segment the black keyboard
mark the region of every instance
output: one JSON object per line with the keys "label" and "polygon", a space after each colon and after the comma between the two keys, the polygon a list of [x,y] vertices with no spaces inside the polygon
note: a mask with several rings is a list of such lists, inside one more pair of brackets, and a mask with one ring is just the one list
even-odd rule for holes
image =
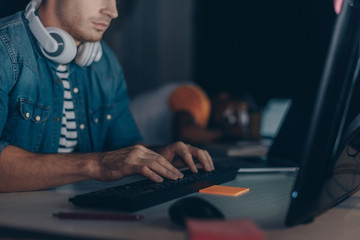
{"label": "black keyboard", "polygon": [[200,189],[215,185],[224,183],[233,180],[236,176],[237,172],[237,168],[227,168],[217,166],[215,171],[209,172],[199,169],[199,173],[193,173],[189,170],[181,172],[185,175],[182,179],[174,180],[165,180],[161,183],[157,183],[150,180],[144,180],[136,182],[87,193],[78,195],[69,199],[69,201],[78,206],[86,207],[115,208],[124,211],[133,212],[159,204],[170,200],[196,192]]}

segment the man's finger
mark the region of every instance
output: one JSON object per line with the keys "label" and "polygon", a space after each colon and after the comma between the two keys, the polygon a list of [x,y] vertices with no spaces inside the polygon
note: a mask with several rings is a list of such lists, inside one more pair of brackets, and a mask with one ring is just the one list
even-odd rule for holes
{"label": "man's finger", "polygon": [[146,166],[136,166],[136,170],[135,168],[134,173],[140,174],[151,180],[155,182],[163,182],[164,179],[153,171]]}
{"label": "man's finger", "polygon": [[213,169],[213,165],[212,160],[210,156],[211,155],[206,154],[206,151],[200,149],[192,146],[189,147],[191,148],[189,148],[192,155],[194,155],[202,165],[206,171],[212,171]]}
{"label": "man's finger", "polygon": [[189,147],[188,147],[184,145],[182,148],[181,146],[179,150],[178,148],[178,153],[179,155],[190,169],[192,172],[197,173],[198,171],[191,153],[189,150]]}
{"label": "man's finger", "polygon": [[[154,161],[149,164],[149,168],[154,172],[161,176],[165,177],[169,179],[175,180],[180,178],[184,176],[179,172],[181,174],[175,173],[173,172],[171,168],[170,170],[163,166],[158,162],[156,161]],[[178,170],[177,171],[178,173]]]}
{"label": "man's finger", "polygon": [[[183,174],[161,155],[154,152],[147,154],[148,165],[152,170],[156,170],[156,172],[161,174],[163,176],[172,179],[182,178]],[[173,177],[176,176],[176,178]]]}
{"label": "man's finger", "polygon": [[210,162],[212,169],[213,170],[215,170],[215,168],[212,158],[209,153],[209,152],[205,150],[206,151],[204,151],[208,158],[209,163]]}

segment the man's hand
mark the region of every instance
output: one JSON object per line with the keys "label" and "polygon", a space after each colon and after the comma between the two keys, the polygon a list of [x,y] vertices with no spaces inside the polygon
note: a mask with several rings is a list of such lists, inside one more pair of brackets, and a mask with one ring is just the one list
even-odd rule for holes
{"label": "man's hand", "polygon": [[96,179],[103,181],[110,181],[117,180],[130,175],[136,174],[140,174],[156,182],[162,182],[164,177],[175,180],[183,177],[183,174],[162,156],[141,145],[137,145],[111,152],[100,153],[97,170],[95,173]]}
{"label": "man's hand", "polygon": [[[163,177],[175,180],[183,177],[183,174],[176,168],[173,166],[181,167],[187,165],[193,172],[197,172],[197,170],[193,157],[197,159],[207,172],[215,169],[211,158],[207,151],[185,144],[182,142],[178,142],[164,147],[157,148],[157,153],[141,145],[137,145],[112,152],[100,153],[99,158],[97,171],[94,173],[97,179],[103,181],[110,181],[117,180],[130,175],[139,174],[144,176],[156,182],[163,182]],[[178,161],[180,157],[182,161]]]}
{"label": "man's hand", "polygon": [[188,166],[192,172],[197,172],[197,168],[195,164],[194,157],[201,164],[206,171],[211,171],[215,169],[212,159],[209,153],[205,150],[203,150],[180,141],[163,147],[159,147],[156,151],[160,154],[166,159],[170,162],[172,162],[175,167],[181,167]]}

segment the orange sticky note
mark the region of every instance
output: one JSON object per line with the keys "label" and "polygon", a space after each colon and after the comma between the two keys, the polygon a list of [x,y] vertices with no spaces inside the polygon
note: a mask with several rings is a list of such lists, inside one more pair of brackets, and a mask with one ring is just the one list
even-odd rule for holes
{"label": "orange sticky note", "polygon": [[226,186],[214,185],[210,187],[209,187],[199,190],[200,193],[216,194],[221,195],[233,196],[237,196],[247,192],[249,191],[249,188],[234,187]]}

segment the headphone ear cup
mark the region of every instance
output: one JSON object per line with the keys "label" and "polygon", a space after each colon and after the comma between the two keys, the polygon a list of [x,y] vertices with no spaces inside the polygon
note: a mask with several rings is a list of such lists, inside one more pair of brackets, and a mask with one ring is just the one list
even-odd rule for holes
{"label": "headphone ear cup", "polygon": [[78,53],[76,58],[75,60],[78,65],[84,67],[90,66],[94,61],[97,62],[101,59],[102,55],[102,48],[100,42],[87,42],[82,44],[81,44],[78,49]]}
{"label": "headphone ear cup", "polygon": [[50,53],[48,52],[39,44],[41,50],[45,57],[46,57],[51,60],[60,64],[67,64],[72,61],[75,57],[77,52],[76,44],[73,38],[72,38],[70,34],[61,29],[53,27],[47,27],[46,29],[47,31],[55,40],[58,44],[58,48],[56,52]]}

